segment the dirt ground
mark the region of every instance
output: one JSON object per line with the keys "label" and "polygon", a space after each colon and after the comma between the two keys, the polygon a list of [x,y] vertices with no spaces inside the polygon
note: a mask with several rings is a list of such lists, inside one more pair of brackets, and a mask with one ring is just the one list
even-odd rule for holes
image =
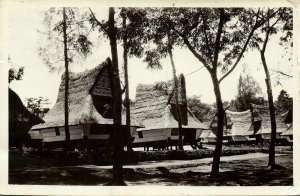
{"label": "dirt ground", "polygon": [[[268,185],[275,186],[293,186],[293,181],[292,154],[277,154],[276,159],[276,163],[283,167],[273,171],[268,170],[266,166],[268,161],[268,154],[262,153],[251,153],[243,155],[225,156],[221,157],[221,162],[220,169],[221,175],[217,178],[210,178],[209,173],[211,166],[212,158],[208,158],[192,160],[179,160],[161,161],[141,162],[135,165],[126,165],[124,171],[124,178],[127,185],[160,185],[175,186],[179,185],[206,186],[264,186]],[[112,166],[97,166],[93,165],[71,166],[67,166],[53,167],[51,161],[42,159],[36,162],[37,157],[25,157],[17,154],[10,156],[14,159],[14,164],[10,164],[9,175],[9,184],[29,184],[52,185],[105,185],[111,181],[112,177]],[[28,164],[19,165],[18,162],[24,162],[24,158]]]}

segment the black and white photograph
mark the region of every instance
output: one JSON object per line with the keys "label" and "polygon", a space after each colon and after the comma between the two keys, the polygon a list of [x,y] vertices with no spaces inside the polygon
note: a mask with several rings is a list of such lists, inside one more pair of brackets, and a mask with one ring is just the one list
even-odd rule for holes
{"label": "black and white photograph", "polygon": [[[237,191],[233,194],[271,194],[300,194],[297,177],[299,134],[295,133],[299,127],[300,68],[298,55],[299,45],[298,35],[299,5],[293,1],[274,1],[278,3],[254,3],[218,4],[195,2],[190,3],[174,2],[153,4],[131,3],[127,5],[99,1],[88,4],[55,2],[27,1],[0,1],[1,21],[1,119],[1,161],[6,163],[1,167],[2,177],[1,194],[89,194],[80,190],[96,188],[94,194],[101,194],[101,189],[112,190],[104,194],[121,195],[141,195],[145,194],[172,195],[227,194],[218,188],[246,188],[241,192]],[[132,192],[113,192],[112,187],[133,187]],[[174,188],[178,191],[163,192],[166,187]],[[207,192],[199,192],[204,187],[212,189]],[[56,187],[62,191],[65,187],[66,193],[55,191]],[[44,190],[34,185],[43,185]],[[189,188],[195,192],[189,193]]]}

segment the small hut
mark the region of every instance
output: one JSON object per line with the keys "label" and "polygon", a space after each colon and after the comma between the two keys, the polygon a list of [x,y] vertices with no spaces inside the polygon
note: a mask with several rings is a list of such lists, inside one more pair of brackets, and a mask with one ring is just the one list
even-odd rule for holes
{"label": "small hut", "polygon": [[282,115],[284,119],[284,123],[289,127],[279,135],[284,138],[287,142],[292,143],[293,141],[293,111],[291,108],[289,111]]}
{"label": "small hut", "polygon": [[[138,84],[136,92],[136,101],[132,108],[132,112],[142,123],[146,127],[138,129],[134,137],[133,146],[156,147],[165,147],[178,144],[179,135],[178,126],[178,118],[176,110],[173,81],[171,80],[167,82],[160,82],[150,85]],[[184,144],[189,144],[194,145],[199,138],[199,136],[202,130],[207,129],[207,127],[197,119],[187,107],[185,84],[184,76],[181,74],[179,78],[178,86],[180,111],[182,119],[183,137]]]}
{"label": "small hut", "polygon": [[12,90],[9,87],[9,146],[12,147],[17,147],[20,149],[22,148],[22,144],[28,140],[29,138],[28,132],[32,126],[40,123],[45,122],[37,116],[28,111],[17,94]]}
{"label": "small hut", "polygon": [[[88,142],[89,145],[95,145],[100,146],[107,145],[111,141],[113,129],[113,92],[112,83],[111,60],[108,58],[107,60],[93,69],[78,73],[69,73],[69,122],[70,142],[76,145],[81,144],[83,140]],[[66,141],[64,122],[65,124],[64,111],[65,77],[63,73],[56,102],[52,109],[45,115],[43,119],[45,122],[35,126],[29,131],[32,140],[40,140],[44,146],[60,146]],[[125,124],[126,126],[126,116],[123,108],[122,119],[122,127],[121,129],[124,134],[124,142],[131,140],[126,133]],[[131,120],[131,136],[137,127],[143,127],[132,115]]]}
{"label": "small hut", "polygon": [[[268,140],[272,139],[271,138],[271,123],[269,111],[269,107],[264,105],[261,105],[251,104],[252,111],[253,113],[253,117],[254,121],[259,122],[260,120],[261,124],[261,125],[259,129],[256,134],[257,135],[263,139]],[[276,115],[276,140],[279,141],[283,139],[283,138],[281,135],[281,133],[285,131],[288,127],[284,122],[282,117],[280,115]]]}

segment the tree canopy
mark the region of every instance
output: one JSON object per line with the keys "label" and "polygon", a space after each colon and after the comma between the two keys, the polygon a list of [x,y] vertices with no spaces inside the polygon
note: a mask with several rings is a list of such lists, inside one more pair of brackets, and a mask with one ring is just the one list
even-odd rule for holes
{"label": "tree canopy", "polygon": [[250,109],[251,105],[251,103],[256,104],[263,104],[264,102],[263,96],[261,88],[255,79],[251,76],[247,74],[247,75],[244,76],[240,75],[237,88],[238,88],[238,93],[234,101],[235,107],[237,110],[238,111],[244,111]]}
{"label": "tree canopy", "polygon": [[[41,46],[38,50],[39,54],[44,62],[49,68],[52,71],[59,71],[63,70],[64,66],[64,50],[63,27],[63,8],[53,8],[53,7],[44,12],[44,22],[45,30],[39,30],[41,36],[40,37]],[[89,35],[93,28],[89,22],[89,16],[87,11],[79,8],[65,8],[66,12],[66,35],[67,42],[68,60],[70,63],[75,62],[80,62],[86,58],[91,52],[92,43],[89,39]]]}

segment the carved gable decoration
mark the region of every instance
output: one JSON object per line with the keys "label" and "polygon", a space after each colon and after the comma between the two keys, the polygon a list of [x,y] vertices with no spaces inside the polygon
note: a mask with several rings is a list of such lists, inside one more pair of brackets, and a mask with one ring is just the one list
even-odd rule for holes
{"label": "carved gable decoration", "polygon": [[101,71],[101,72],[97,78],[96,84],[95,85],[92,90],[92,93],[90,94],[97,96],[110,97],[114,96],[112,94],[112,76],[109,72],[109,68],[107,64]]}
{"label": "carved gable decoration", "polygon": [[[183,74],[181,74],[178,78],[178,100],[180,105],[185,105],[187,104],[186,93],[186,88],[185,79]],[[174,94],[175,90],[174,92],[174,89],[171,95],[172,96],[170,102],[172,104],[176,104],[176,100]],[[172,80],[172,88],[174,88],[174,85]]]}

